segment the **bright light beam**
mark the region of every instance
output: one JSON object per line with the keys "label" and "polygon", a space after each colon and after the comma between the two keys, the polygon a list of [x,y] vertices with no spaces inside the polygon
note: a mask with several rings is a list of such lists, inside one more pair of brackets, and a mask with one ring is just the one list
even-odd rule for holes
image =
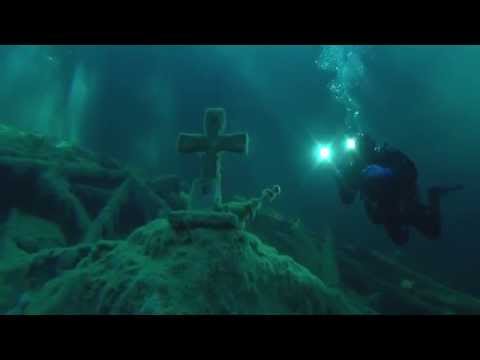
{"label": "bright light beam", "polygon": [[330,161],[332,155],[330,147],[322,145],[317,145],[315,149],[315,157],[318,163],[319,162],[326,162]]}
{"label": "bright light beam", "polygon": [[356,139],[354,138],[348,138],[345,144],[347,151],[351,151],[356,149]]}

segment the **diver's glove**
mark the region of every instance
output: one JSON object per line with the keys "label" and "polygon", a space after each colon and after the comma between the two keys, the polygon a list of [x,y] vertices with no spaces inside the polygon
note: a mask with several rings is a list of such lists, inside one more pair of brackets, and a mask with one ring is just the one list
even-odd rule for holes
{"label": "diver's glove", "polygon": [[357,190],[350,182],[348,182],[346,178],[342,172],[337,168],[333,166],[332,172],[336,182],[340,198],[343,204],[348,205],[352,204],[356,198]]}

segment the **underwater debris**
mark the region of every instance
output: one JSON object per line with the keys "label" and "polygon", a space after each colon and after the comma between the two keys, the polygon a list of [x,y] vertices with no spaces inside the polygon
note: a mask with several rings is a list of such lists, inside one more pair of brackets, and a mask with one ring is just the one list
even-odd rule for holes
{"label": "underwater debris", "polygon": [[213,209],[217,206],[222,203],[221,174],[221,156],[224,151],[244,154],[248,154],[248,134],[244,133],[234,134],[223,134],[226,124],[224,108],[210,108],[205,110],[204,125],[204,134],[189,134],[183,133],[179,134],[177,142],[177,151],[184,154],[199,153],[203,153],[202,158],[202,169],[201,176],[193,182],[190,195],[190,209],[197,210]]}
{"label": "underwater debris", "polygon": [[109,239],[114,235],[114,231],[115,223],[119,215],[119,211],[126,203],[128,199],[130,187],[130,179],[126,179],[120,187],[116,189],[104,207],[89,228],[84,240],[86,242],[92,242],[100,238]]}
{"label": "underwater debris", "polygon": [[[378,291],[382,293],[381,300],[375,310],[384,314],[442,314],[448,311],[463,314],[480,314],[480,300],[466,294],[447,287],[424,275],[416,272],[375,251],[357,249],[353,250],[343,248],[339,251],[338,258],[342,280],[351,288],[366,294]],[[406,291],[411,287],[414,291]],[[402,287],[402,282],[407,288]]]}
{"label": "underwater debris", "polygon": [[326,227],[324,239],[321,254],[321,259],[320,259],[322,279],[330,286],[336,287],[340,287],[340,274],[338,266],[336,249],[334,241],[334,237],[332,231],[330,227]]}
{"label": "underwater debris", "polygon": [[262,195],[258,198],[254,198],[250,200],[231,202],[219,205],[217,205],[217,211],[229,212],[237,216],[242,227],[245,227],[246,223],[250,221],[254,221],[258,212],[259,212],[263,205],[267,201],[272,202],[281,194],[281,189],[279,185],[276,185],[271,188],[267,188],[262,191]]}
{"label": "underwater debris", "polygon": [[70,187],[66,180],[55,172],[49,171],[39,175],[35,185],[36,193],[35,202],[38,208],[36,212],[43,215],[46,218],[58,223],[68,240],[72,243],[79,242],[89,226],[91,221],[87,212],[83,205],[76,195],[71,192]]}
{"label": "underwater debris", "polygon": [[[117,188],[99,214],[89,228],[84,240],[86,243],[101,239],[111,239],[118,235],[117,229],[126,225],[120,223],[121,212],[130,207],[136,206],[138,211],[142,213],[142,217],[141,222],[146,223],[154,219],[169,211],[169,207],[167,203],[159,197],[145,184],[140,180],[133,176],[125,180],[121,186]],[[129,230],[133,230],[136,226],[131,226]]]}
{"label": "underwater debris", "polygon": [[[170,208],[169,204],[154,192],[146,182],[137,178],[131,173],[116,166],[115,162],[95,157],[87,151],[73,147],[66,143],[62,144],[38,135],[28,136],[8,127],[3,127],[0,137],[0,164],[2,207],[3,211],[15,208],[36,215],[59,225],[70,244],[97,239],[102,236],[112,237],[127,234],[134,229],[152,220]],[[176,200],[176,206],[181,207],[181,200]]]}

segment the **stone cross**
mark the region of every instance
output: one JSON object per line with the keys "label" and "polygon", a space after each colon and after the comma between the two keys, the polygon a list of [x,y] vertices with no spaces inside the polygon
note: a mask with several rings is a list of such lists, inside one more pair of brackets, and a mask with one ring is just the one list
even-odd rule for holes
{"label": "stone cross", "polygon": [[226,120],[225,119],[225,111],[221,108],[211,108],[206,110],[204,120],[204,134],[187,134],[183,133],[179,134],[177,142],[177,151],[181,153],[202,153],[202,163],[201,176],[193,182],[190,197],[191,201],[190,206],[191,210],[208,209],[213,210],[222,203],[221,184],[221,154],[225,151],[244,154],[248,154],[248,134],[244,133],[228,134],[224,134]]}

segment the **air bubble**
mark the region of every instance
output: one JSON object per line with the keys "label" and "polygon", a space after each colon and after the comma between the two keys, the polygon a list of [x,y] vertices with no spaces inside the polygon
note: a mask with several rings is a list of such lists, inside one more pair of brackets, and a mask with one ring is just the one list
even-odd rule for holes
{"label": "air bubble", "polygon": [[353,46],[344,46],[332,45],[330,46],[324,46],[316,62],[319,66],[321,70],[328,70],[336,72],[336,78],[328,85],[329,90],[337,101],[342,104],[345,108],[347,115],[345,123],[349,122],[349,118],[357,119],[360,114],[358,103],[352,97],[350,92],[354,87],[359,85],[364,75],[364,67],[360,56],[365,47]]}

